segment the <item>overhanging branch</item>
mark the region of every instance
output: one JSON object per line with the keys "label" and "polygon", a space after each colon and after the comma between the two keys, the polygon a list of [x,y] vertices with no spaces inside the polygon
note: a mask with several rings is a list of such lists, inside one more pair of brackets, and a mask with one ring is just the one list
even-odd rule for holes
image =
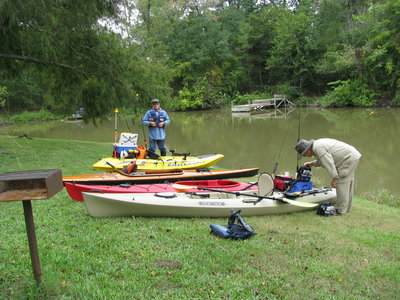
{"label": "overhanging branch", "polygon": [[95,73],[88,73],[74,66],[69,65],[50,61],[45,61],[30,57],[23,56],[11,54],[6,54],[0,53],[0,58],[10,59],[14,60],[18,60],[44,65],[50,65],[68,69],[87,75],[99,75]]}

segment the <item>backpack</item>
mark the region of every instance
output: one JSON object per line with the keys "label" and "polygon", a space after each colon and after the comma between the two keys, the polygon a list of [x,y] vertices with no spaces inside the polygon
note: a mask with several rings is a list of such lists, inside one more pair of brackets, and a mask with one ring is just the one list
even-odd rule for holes
{"label": "backpack", "polygon": [[336,209],[332,204],[332,203],[328,201],[323,204],[320,205],[317,210],[316,214],[319,215],[327,217],[332,216],[338,215],[339,214]]}
{"label": "backpack", "polygon": [[[224,226],[213,224],[210,225],[211,230],[210,234],[213,234],[217,236],[225,238],[240,239],[246,239],[256,234],[252,228],[248,225],[240,215],[240,209],[238,212],[231,208],[231,215],[228,220],[228,226]],[[236,220],[238,224],[234,224]]]}

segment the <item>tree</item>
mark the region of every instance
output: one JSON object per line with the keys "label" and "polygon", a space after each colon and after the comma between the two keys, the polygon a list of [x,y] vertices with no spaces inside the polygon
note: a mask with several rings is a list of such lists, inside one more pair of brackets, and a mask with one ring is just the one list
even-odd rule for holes
{"label": "tree", "polygon": [[247,21],[249,28],[248,40],[249,48],[246,56],[244,60],[246,67],[248,79],[246,83],[246,87],[245,91],[250,92],[257,90],[264,90],[266,85],[270,82],[266,66],[269,54],[273,46],[274,30],[276,22],[279,20],[280,10],[273,5],[264,5],[249,15]]}
{"label": "tree", "polygon": [[381,103],[400,105],[400,49],[399,45],[400,35],[400,13],[400,2],[395,0],[389,0],[381,4],[374,5],[364,14],[357,18],[358,22],[364,25],[366,35],[368,36],[366,43],[361,47],[359,55],[359,62],[362,67],[364,80],[374,91],[380,95]]}
{"label": "tree", "polygon": [[169,23],[170,27],[162,40],[165,47],[165,54],[169,59],[169,66],[174,69],[175,76],[172,87],[176,93],[183,89],[180,95],[180,101],[187,103],[192,102],[192,105],[183,105],[192,109],[219,107],[225,94],[231,95],[235,93],[245,77],[244,66],[240,63],[247,47],[247,31],[244,11],[233,7],[218,8],[215,1],[197,2],[193,1],[184,6],[174,6],[180,10],[179,19]]}
{"label": "tree", "polygon": [[[41,93],[46,95],[37,106],[48,106],[66,111],[82,106],[86,108],[86,116],[93,119],[112,112],[113,107],[118,106],[129,105],[135,93],[139,93],[146,98],[155,84],[152,84],[154,75],[148,70],[153,70],[152,64],[147,58],[140,55],[137,44],[128,48],[122,37],[100,24],[99,19],[116,20],[119,12],[118,5],[122,2],[117,0],[54,1],[50,0],[33,1],[11,0],[5,0],[0,10],[0,39],[5,42],[0,45],[0,62],[2,69],[7,71],[1,74],[5,78],[16,79],[29,70],[29,75]],[[165,85],[165,79],[157,84]],[[14,92],[8,89],[10,95]]]}
{"label": "tree", "polygon": [[312,17],[302,12],[295,13],[287,9],[279,9],[279,16],[273,29],[272,49],[270,50],[266,65],[270,78],[270,83],[274,84],[285,83],[298,88],[299,92],[303,92],[304,88],[311,90],[313,86],[315,60],[318,58],[318,53],[312,38]]}
{"label": "tree", "polygon": [[[348,1],[338,1],[324,0],[321,6],[321,10],[317,17],[318,23],[316,38],[322,46],[322,41],[328,39],[326,51],[318,66],[317,71],[326,82],[339,80],[345,84],[337,87],[336,91],[345,90],[350,87],[358,93],[352,93],[353,100],[357,98],[356,94],[360,94],[360,99],[374,94],[379,104],[389,104],[393,98],[393,104],[400,104],[400,96],[398,91],[399,81],[399,54],[398,41],[400,34],[398,12],[400,8],[398,1],[391,0],[371,5],[367,2],[362,0]],[[331,100],[335,101],[336,96],[332,97],[336,93],[330,93]],[[345,101],[352,101],[350,98]],[[370,101],[362,101],[368,103]]]}

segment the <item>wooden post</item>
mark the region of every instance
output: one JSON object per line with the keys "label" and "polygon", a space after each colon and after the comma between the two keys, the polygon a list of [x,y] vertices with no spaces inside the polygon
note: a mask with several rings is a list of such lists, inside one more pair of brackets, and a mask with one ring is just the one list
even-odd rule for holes
{"label": "wooden post", "polygon": [[25,220],[26,228],[28,239],[30,254],[33,272],[35,280],[39,285],[41,282],[41,271],[39,255],[37,244],[33,214],[31,201],[22,201],[23,205]]}
{"label": "wooden post", "polygon": [[22,201],[23,205],[28,242],[33,272],[35,280],[39,285],[41,282],[41,270],[34,223],[31,200],[48,199],[63,189],[63,184],[61,170],[47,170],[29,171],[5,173],[0,174],[0,202],[13,201]]}

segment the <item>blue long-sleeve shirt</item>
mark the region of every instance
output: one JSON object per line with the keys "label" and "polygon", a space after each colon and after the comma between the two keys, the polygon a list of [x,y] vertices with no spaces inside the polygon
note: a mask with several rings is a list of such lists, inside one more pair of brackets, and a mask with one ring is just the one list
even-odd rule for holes
{"label": "blue long-sleeve shirt", "polygon": [[149,110],[148,110],[144,116],[142,120],[142,124],[149,127],[149,138],[155,140],[164,140],[166,135],[165,126],[161,127],[156,126],[156,127],[149,126],[151,122],[156,122],[157,125],[160,122],[165,122],[165,125],[169,125],[171,121],[170,120],[168,114],[164,110],[160,108],[156,112],[153,108]]}

